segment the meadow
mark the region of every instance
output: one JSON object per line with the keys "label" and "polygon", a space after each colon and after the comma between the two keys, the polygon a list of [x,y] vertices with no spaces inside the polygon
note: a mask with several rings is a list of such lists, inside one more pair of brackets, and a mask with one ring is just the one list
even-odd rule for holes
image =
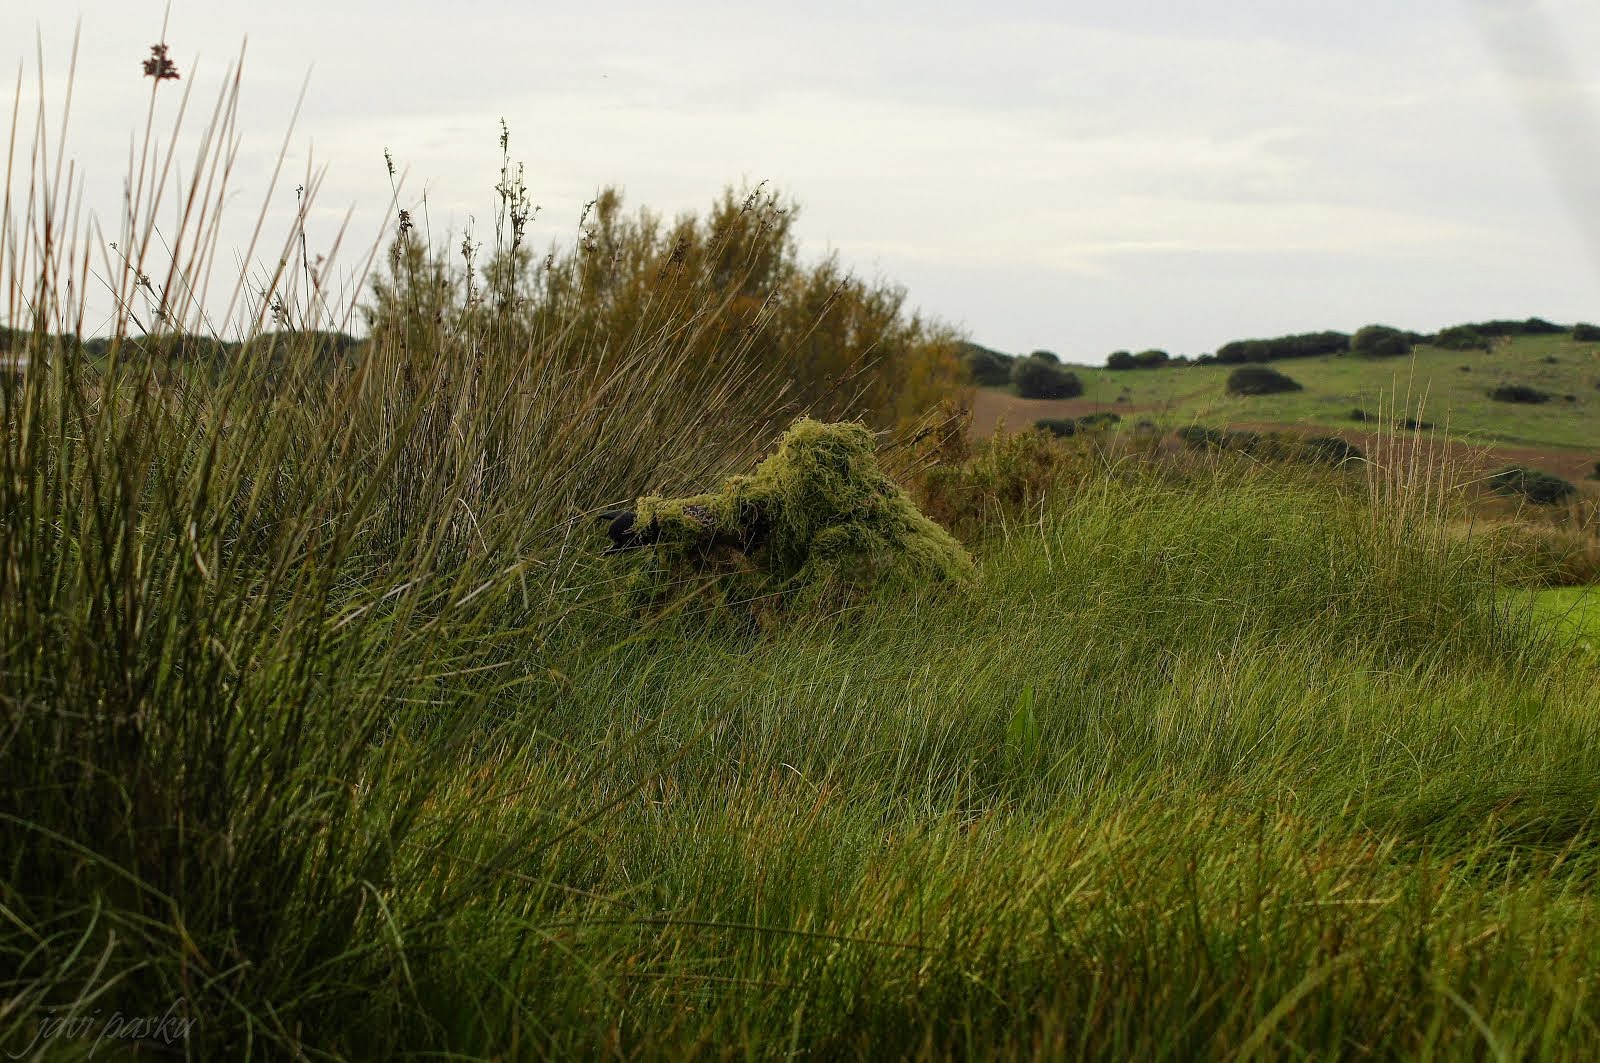
{"label": "meadow", "polygon": [[[1072,366],[1085,388],[1080,401],[1113,409],[1124,408],[1169,423],[1237,423],[1278,424],[1333,430],[1360,429],[1350,414],[1356,408],[1375,414],[1382,407],[1403,406],[1470,445],[1573,449],[1600,461],[1600,345],[1560,335],[1506,337],[1487,350],[1456,351],[1420,346],[1411,357],[1376,358],[1352,355],[1295,358],[1272,364],[1304,387],[1303,391],[1261,396],[1229,396],[1225,381],[1235,366],[1221,364],[1176,366],[1158,370],[1113,371],[1100,367]],[[1491,389],[1519,383],[1550,393],[1551,402],[1535,405],[1498,402],[1488,397]]]}
{"label": "meadow", "polygon": [[[1179,462],[1094,440],[965,439],[957,387],[935,406],[948,338],[873,292],[781,270],[761,197],[730,198],[718,224],[661,232],[616,214],[567,256],[519,276],[517,246],[473,278],[398,224],[369,339],[356,358],[332,358],[311,327],[330,315],[288,267],[226,358],[186,358],[208,251],[160,264],[153,232],[161,186],[129,207],[127,307],[157,299],[171,328],[143,331],[124,313],[101,357],[87,357],[77,329],[92,251],[43,174],[38,198],[8,200],[0,279],[29,367],[0,379],[0,1044],[16,1056],[83,1058],[111,1016],[182,1016],[187,1034],[102,1046],[209,1058],[1327,1057],[1583,1058],[1599,1052],[1600,715],[1592,654],[1526,592],[1530,562],[1501,536],[1471,534],[1473,508],[1446,453],[1410,435],[1336,469],[1270,465],[1223,453]],[[747,470],[799,413],[871,423],[884,467],[973,551],[976,580],[941,586],[846,585],[812,597],[775,591],[755,620],[712,571],[651,586],[650,550],[608,557],[595,514],[644,493],[687,494]],[[850,309],[846,328],[793,330],[766,286],[840,293],[842,302],[794,300],[797,315]],[[176,191],[182,231],[200,231],[223,198]],[[837,356],[809,380],[796,351]]]}

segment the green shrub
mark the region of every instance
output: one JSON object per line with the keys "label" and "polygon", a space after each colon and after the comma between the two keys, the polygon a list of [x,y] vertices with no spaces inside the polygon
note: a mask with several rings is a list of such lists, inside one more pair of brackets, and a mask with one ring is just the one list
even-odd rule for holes
{"label": "green shrub", "polygon": [[1166,351],[1157,349],[1149,349],[1134,355],[1133,360],[1137,368],[1145,369],[1166,367],[1171,361],[1171,357]]}
{"label": "green shrub", "polygon": [[1333,464],[1343,464],[1347,462],[1364,460],[1364,454],[1358,447],[1339,437],[1333,436],[1321,436],[1304,439],[1302,447],[1303,456],[1308,460]]}
{"label": "green shrub", "polygon": [[1110,370],[1122,371],[1135,369],[1139,367],[1132,353],[1125,350],[1120,350],[1108,355],[1105,367]]}
{"label": "green shrub", "polygon": [[1341,332],[1326,331],[1291,335],[1268,339],[1253,339],[1232,341],[1219,348],[1213,358],[1225,364],[1256,363],[1283,359],[1342,354],[1350,349],[1350,336]]}
{"label": "green shrub", "polygon": [[1403,356],[1410,353],[1417,337],[1413,334],[1384,325],[1368,325],[1358,330],[1351,338],[1350,347],[1352,352],[1375,357]]}
{"label": "green shrub", "polygon": [[1050,350],[1042,349],[1038,349],[1031,352],[1029,358],[1037,359],[1056,364],[1060,364],[1060,359],[1058,355]]}
{"label": "green shrub", "polygon": [[1034,427],[1057,437],[1064,438],[1099,429],[1107,428],[1119,423],[1122,419],[1120,415],[1109,411],[1102,411],[1089,414],[1076,418],[1048,418],[1035,421]]}
{"label": "green shrub", "polygon": [[1235,370],[1229,375],[1226,386],[1229,394],[1240,396],[1264,395],[1291,392],[1303,390],[1302,385],[1283,373],[1263,365],[1247,365]]}
{"label": "green shrub", "polygon": [[963,359],[971,381],[979,386],[1004,387],[1010,382],[1014,358],[978,345],[969,345],[964,352]]}
{"label": "green shrub", "polygon": [[1573,340],[1580,342],[1593,342],[1600,341],[1600,326],[1588,323],[1578,323],[1573,328],[1571,334]]}
{"label": "green shrub", "polygon": [[1552,398],[1550,394],[1530,386],[1518,384],[1502,385],[1489,391],[1489,398],[1500,402],[1530,404],[1540,404],[1548,402]]}
{"label": "green shrub", "polygon": [[1048,360],[1031,356],[1026,359],[1018,359],[1012,369],[1012,381],[1021,397],[1033,399],[1061,399],[1080,396],[1083,392],[1082,382],[1077,375]]}
{"label": "green shrub", "polygon": [[1443,349],[1460,351],[1467,350],[1488,350],[1490,345],[1489,339],[1469,325],[1458,325],[1441,330],[1433,339],[1432,345]]}
{"label": "green shrub", "polygon": [[1487,478],[1488,485],[1495,493],[1510,497],[1518,497],[1537,504],[1557,504],[1573,496],[1577,490],[1573,484],[1562,478],[1540,470],[1518,465],[1510,465],[1496,471]]}
{"label": "green shrub", "polygon": [[1197,425],[1190,425],[1179,428],[1176,433],[1177,438],[1189,449],[1200,450],[1222,450],[1226,440],[1226,433],[1219,429]]}

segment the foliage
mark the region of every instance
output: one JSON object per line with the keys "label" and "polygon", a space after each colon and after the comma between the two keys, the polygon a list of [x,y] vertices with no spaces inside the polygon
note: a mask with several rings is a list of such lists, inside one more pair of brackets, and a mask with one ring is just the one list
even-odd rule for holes
{"label": "foliage", "polygon": [[1059,438],[1067,438],[1086,432],[1108,428],[1121,422],[1121,416],[1111,411],[1100,411],[1073,418],[1049,418],[1037,420],[1034,427]]}
{"label": "foliage", "polygon": [[1334,331],[1288,335],[1271,339],[1256,339],[1232,341],[1221,346],[1214,355],[1214,360],[1226,364],[1270,361],[1282,359],[1342,354],[1349,350],[1351,337],[1345,333]]}
{"label": "foliage", "polygon": [[1012,434],[1001,430],[975,444],[973,451],[957,460],[925,468],[915,487],[915,496],[922,509],[941,524],[968,540],[977,538],[987,529],[1021,516],[1041,505],[1050,493],[1090,477],[1096,465],[1085,450],[1070,448],[1046,431],[1036,430]]}
{"label": "foliage", "polygon": [[499,247],[478,270],[470,258],[456,268],[410,231],[398,236],[363,308],[376,343],[416,349],[436,323],[467,333],[514,337],[525,343],[562,333],[568,343],[594,352],[594,371],[603,375],[646,345],[668,344],[707,377],[732,378],[780,373],[788,377],[791,407],[833,417],[857,412],[879,427],[905,425],[967,384],[959,340],[951,330],[905,310],[905,289],[855,277],[833,255],[813,264],[801,263],[794,227],[799,213],[793,202],[760,188],[739,194],[727,189],[703,216],[685,213],[669,223],[645,208],[629,215],[620,192],[608,187],[589,206],[577,243],[552,247],[535,269],[526,246]]}
{"label": "foliage", "polygon": [[1061,360],[1059,356],[1054,352],[1046,349],[1036,349],[1030,353],[1028,357],[1041,360],[1055,364],[1060,364]]}
{"label": "foliage", "polygon": [[1444,349],[1461,351],[1470,350],[1488,350],[1490,346],[1489,338],[1470,325],[1459,325],[1444,329],[1431,338],[1431,345]]}
{"label": "foliage", "polygon": [[1137,353],[1132,357],[1136,368],[1146,369],[1167,367],[1172,361],[1171,356],[1165,351],[1157,349],[1150,349]]}
{"label": "foliage", "polygon": [[1122,371],[1140,368],[1133,354],[1125,350],[1119,350],[1108,355],[1106,362],[1106,368],[1115,371]]}
{"label": "foliage", "polygon": [[1368,325],[1356,331],[1350,339],[1349,347],[1352,352],[1363,355],[1384,357],[1409,355],[1413,346],[1423,337],[1384,325]]}
{"label": "foliage", "polygon": [[1317,436],[1306,438],[1303,442],[1303,450],[1308,459],[1338,465],[1348,462],[1365,460],[1365,455],[1360,448],[1337,436]]}
{"label": "foliage", "polygon": [[1566,327],[1537,317],[1532,317],[1522,320],[1498,319],[1464,326],[1482,335],[1497,338],[1525,336],[1554,335],[1569,331]]}
{"label": "foliage", "polygon": [[1048,360],[1031,357],[1017,360],[1013,368],[1012,379],[1019,395],[1024,398],[1037,399],[1060,399],[1080,396],[1083,391],[1082,382],[1076,374]]}
{"label": "foliage", "polygon": [[1302,390],[1302,385],[1286,375],[1265,365],[1247,365],[1234,370],[1229,375],[1226,386],[1229,394],[1241,396],[1266,395]]}
{"label": "foliage", "polygon": [[1509,384],[1496,387],[1489,392],[1489,397],[1495,401],[1511,403],[1540,404],[1548,402],[1552,396],[1548,393],[1528,385],[1516,384]]}
{"label": "foliage", "polygon": [[1539,470],[1517,465],[1509,465],[1498,470],[1488,476],[1486,482],[1494,493],[1520,498],[1541,505],[1551,505],[1561,503],[1574,496],[1577,490],[1573,484],[1560,477]]}
{"label": "foliage", "polygon": [[1600,326],[1589,323],[1578,323],[1571,329],[1571,336],[1574,341],[1581,342],[1600,342]]}
{"label": "foliage", "polygon": [[1013,363],[1015,359],[1011,356],[965,341],[960,346],[963,361],[966,367],[969,379],[978,386],[1003,387],[1010,383]]}

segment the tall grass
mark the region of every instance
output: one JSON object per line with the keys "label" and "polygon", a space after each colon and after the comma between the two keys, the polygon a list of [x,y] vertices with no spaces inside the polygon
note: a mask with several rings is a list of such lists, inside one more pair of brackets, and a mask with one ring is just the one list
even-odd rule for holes
{"label": "tall grass", "polygon": [[[172,338],[200,330],[211,243],[155,230],[163,179],[138,180],[118,247],[150,283],[124,277],[115,342],[97,365],[76,341],[94,249],[52,176],[62,152],[41,147],[9,175],[0,275],[31,364],[0,382],[0,987],[0,1039],[12,1052],[72,1055],[88,1045],[46,1032],[68,1019],[178,1012],[196,1022],[180,1049],[195,1057],[821,1056],[1584,1055],[1594,1049],[1596,725],[1592,672],[1497,591],[1500,562],[1480,539],[1456,537],[1438,470],[1419,459],[1400,480],[1215,467],[1170,473],[1099,452],[975,525],[982,589],[862,599],[829,615],[789,616],[758,638],[720,623],[695,597],[647,622],[616,595],[631,562],[598,559],[586,513],[639,492],[700,485],[746,463],[792,407],[780,375],[715,372],[673,326],[694,287],[665,289],[625,345],[597,353],[577,328],[506,329],[468,304],[403,303],[403,325],[350,362],[331,362],[310,331],[253,332],[225,364],[187,363]],[[286,264],[246,319],[326,326],[329,305]],[[231,79],[191,173],[226,174],[235,97]],[[181,196],[179,231],[214,233],[221,177]],[[401,245],[397,263],[429,274],[431,249]],[[152,267],[162,234],[178,257]]]}

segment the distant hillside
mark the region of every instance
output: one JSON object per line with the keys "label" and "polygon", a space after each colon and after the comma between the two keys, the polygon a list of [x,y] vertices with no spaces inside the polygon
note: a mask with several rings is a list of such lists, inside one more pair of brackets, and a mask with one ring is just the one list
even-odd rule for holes
{"label": "distant hillside", "polygon": [[[1026,402],[998,388],[980,388],[974,430],[990,430],[1001,416],[1011,428],[1027,427],[1034,419],[1112,410],[1173,427],[1185,424],[1276,424],[1335,430],[1373,430],[1380,408],[1448,429],[1452,436],[1474,443],[1588,452],[1592,460],[1600,457],[1600,340],[1576,340],[1570,331],[1555,333],[1489,337],[1484,348],[1457,350],[1419,344],[1410,356],[1372,357],[1349,353],[1275,360],[1276,367],[1299,383],[1303,390],[1281,394],[1240,397],[1228,394],[1227,379],[1240,366],[1211,361],[1141,371],[1072,366],[1084,386],[1082,397],[1062,402]],[[1537,404],[1497,401],[1489,393],[1506,388],[1530,389],[1547,397]],[[1359,409],[1369,419],[1363,422],[1352,415]]]}

